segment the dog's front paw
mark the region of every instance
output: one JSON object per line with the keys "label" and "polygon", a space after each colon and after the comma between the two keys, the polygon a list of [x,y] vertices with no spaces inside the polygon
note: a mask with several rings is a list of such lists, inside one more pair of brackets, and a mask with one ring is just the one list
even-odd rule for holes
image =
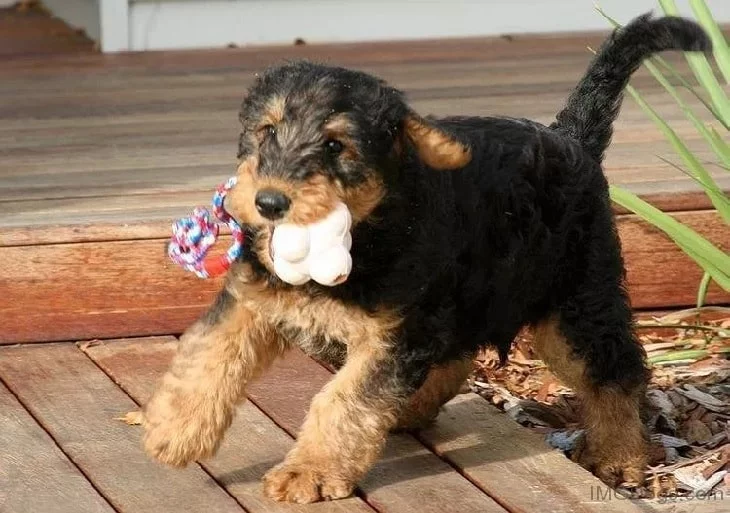
{"label": "dog's front paw", "polygon": [[271,469],[263,478],[265,495],[275,500],[304,504],[325,500],[341,499],[351,495],[354,489],[354,484],[337,477],[330,476],[307,464],[290,464],[285,462]]}
{"label": "dog's front paw", "polygon": [[184,467],[196,460],[205,459],[214,455],[218,448],[221,437],[220,431],[205,418],[188,413],[176,412],[173,416],[169,410],[165,416],[157,415],[153,409],[145,412],[145,434],[143,440],[143,446],[148,455],[160,462],[175,467]]}
{"label": "dog's front paw", "polygon": [[595,475],[605,483],[614,488],[620,485],[635,487],[641,486],[644,482],[647,459],[643,445],[637,446],[635,451],[627,451],[625,447],[617,447],[613,448],[593,446],[589,441],[584,441],[573,454],[573,459]]}

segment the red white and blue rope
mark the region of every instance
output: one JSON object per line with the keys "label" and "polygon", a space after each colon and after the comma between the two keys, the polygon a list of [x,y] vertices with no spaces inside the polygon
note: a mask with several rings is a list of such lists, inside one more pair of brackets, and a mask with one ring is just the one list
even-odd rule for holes
{"label": "red white and blue rope", "polygon": [[213,259],[206,259],[207,253],[217,240],[219,233],[219,225],[211,217],[210,213],[207,209],[199,207],[194,210],[191,216],[177,220],[172,226],[173,235],[168,246],[168,254],[172,261],[201,278],[215,277],[224,274],[240,256],[243,249],[244,235],[241,227],[225,209],[224,205],[226,194],[237,182],[236,177],[232,177],[217,187],[212,201],[213,213],[219,221],[229,226],[234,241],[225,254]]}

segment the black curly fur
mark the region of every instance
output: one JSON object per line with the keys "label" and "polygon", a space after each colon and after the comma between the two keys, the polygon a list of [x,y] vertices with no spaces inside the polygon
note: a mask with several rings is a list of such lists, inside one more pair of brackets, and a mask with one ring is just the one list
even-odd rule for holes
{"label": "black curly fur", "polygon": [[[606,181],[600,163],[611,136],[611,125],[619,110],[623,88],[644,57],[665,49],[706,50],[710,43],[697,24],[678,18],[651,19],[645,15],[615,33],[604,45],[551,127],[527,120],[492,117],[452,117],[428,122],[471,147],[472,162],[457,171],[436,171],[425,166],[407,144],[405,154],[394,151],[395,141],[402,141],[403,119],[410,112],[401,93],[368,74],[303,62],[291,63],[268,71],[251,90],[240,115],[246,134],[273,95],[286,97],[291,140],[271,141],[255,149],[243,135],[239,154],[243,157],[258,151],[261,173],[275,173],[294,182],[313,172],[324,172],[348,186],[356,187],[371,171],[380,174],[388,193],[367,221],[359,224],[353,231],[353,271],[345,284],[330,288],[310,283],[304,286],[312,295],[324,295],[371,310],[384,307],[399,309],[404,319],[396,346],[397,373],[407,391],[420,386],[430,366],[468,355],[487,343],[497,347],[503,358],[520,328],[558,314],[561,329],[578,356],[585,361],[590,379],[598,385],[617,385],[629,391],[644,384],[646,376],[642,349],[633,335],[631,310],[624,286],[624,269]],[[325,155],[317,129],[329,115],[346,111],[356,127],[361,162],[341,162]],[[286,288],[250,253],[246,257],[272,286]]]}
{"label": "black curly fur", "polygon": [[615,32],[601,47],[590,66],[588,71],[569,97],[566,106],[557,116],[557,120],[551,127],[579,141],[588,153],[601,162],[612,137],[612,124],[618,115],[623,97],[623,91],[630,77],[639,67],[643,61],[655,53],[666,50],[705,51],[711,50],[711,41],[700,26],[683,18],[671,17],[652,19],[651,13],[646,13]]}

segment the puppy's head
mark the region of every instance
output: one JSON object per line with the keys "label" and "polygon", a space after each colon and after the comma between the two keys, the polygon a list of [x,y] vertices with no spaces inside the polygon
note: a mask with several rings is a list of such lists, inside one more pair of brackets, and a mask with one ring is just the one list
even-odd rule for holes
{"label": "puppy's head", "polygon": [[399,91],[365,73],[304,62],[298,62],[271,69],[256,79],[243,102],[240,115],[242,127],[239,143],[238,183],[229,196],[228,207],[238,220],[257,229],[260,234],[258,248],[260,256],[268,255],[268,240],[276,223],[308,224],[324,218],[340,200],[347,205],[356,224],[365,220],[385,197],[389,186],[397,181],[398,170],[406,152],[414,150],[424,163],[433,169],[454,169],[464,166],[471,158],[468,148],[411,111]]}

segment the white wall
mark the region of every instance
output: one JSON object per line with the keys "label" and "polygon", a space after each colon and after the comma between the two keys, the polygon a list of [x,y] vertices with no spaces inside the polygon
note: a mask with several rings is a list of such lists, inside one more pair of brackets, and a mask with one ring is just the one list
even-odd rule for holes
{"label": "white wall", "polygon": [[[103,51],[220,47],[230,44],[240,45],[291,44],[297,37],[309,42],[336,42],[461,37],[543,32],[606,30],[609,24],[594,10],[594,0],[45,0],[46,5],[73,25],[83,27],[92,38],[100,38]],[[621,22],[649,10],[658,10],[658,0],[600,0],[603,9]],[[730,0],[706,0],[718,20],[730,24]],[[690,13],[687,0],[676,0],[683,12]]]}
{"label": "white wall", "polygon": [[[136,1],[130,10],[130,43],[133,50],[214,46],[230,43],[241,45],[254,44],[288,44],[298,37],[310,42],[385,40],[494,35],[509,33],[605,30],[608,24],[594,9],[594,0],[315,0],[249,0],[173,1]],[[601,7],[616,18],[624,21],[638,14],[658,7],[657,0],[602,0]],[[719,20],[730,22],[730,0],[707,0]],[[688,0],[678,0],[685,8]]]}

